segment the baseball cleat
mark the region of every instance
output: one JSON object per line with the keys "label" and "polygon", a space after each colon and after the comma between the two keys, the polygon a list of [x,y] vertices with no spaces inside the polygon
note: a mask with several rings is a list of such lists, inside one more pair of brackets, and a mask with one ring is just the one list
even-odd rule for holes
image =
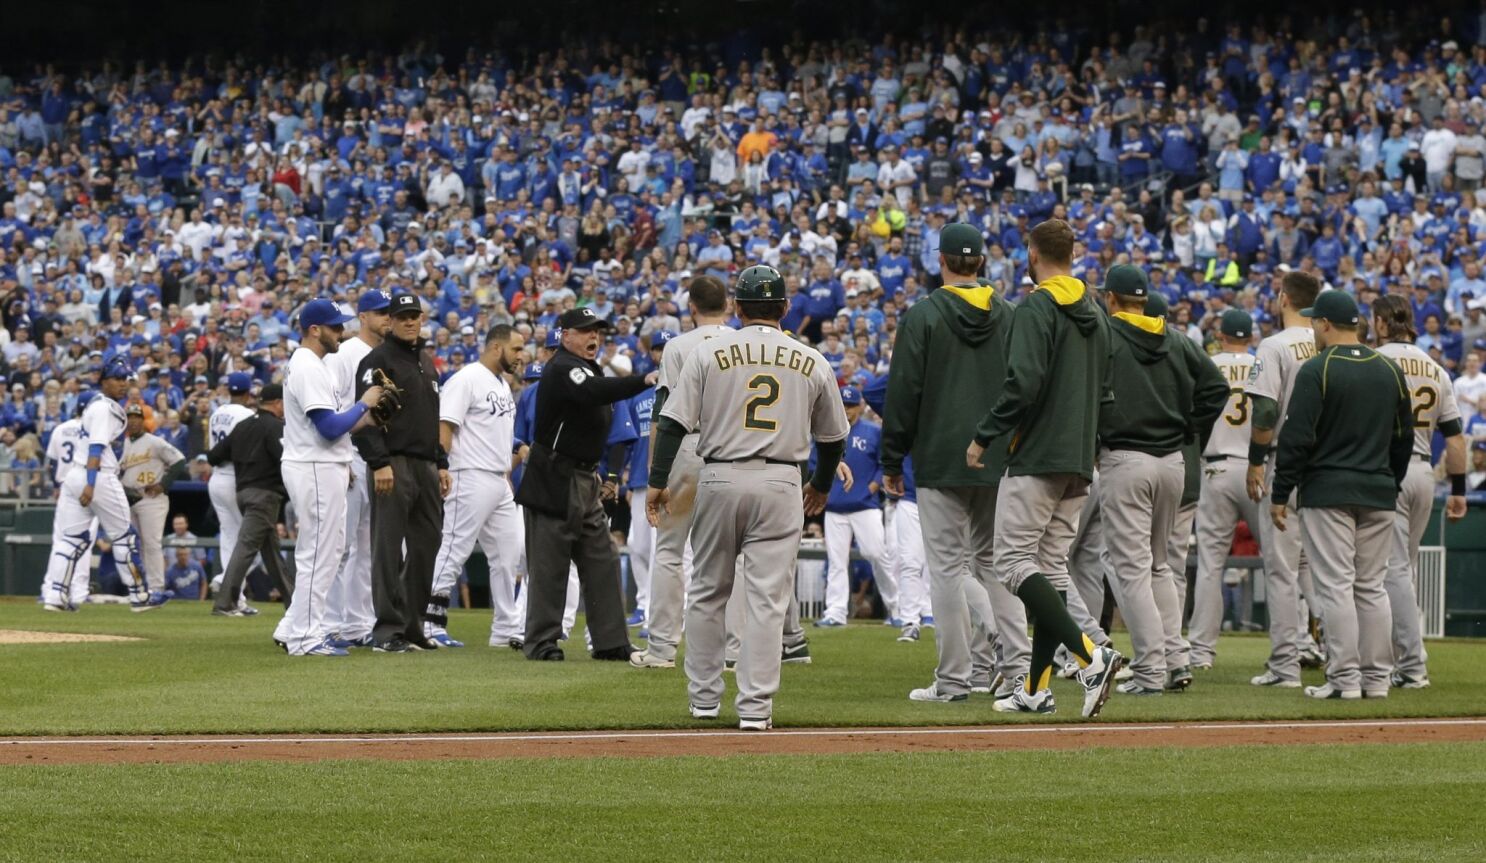
{"label": "baseball cleat", "polygon": [[1017,713],[1052,714],[1056,712],[1056,706],[1051,689],[1043,689],[1032,695],[1027,694],[1020,678],[1016,689],[1007,696],[993,701],[993,710],[1005,713]]}
{"label": "baseball cleat", "polygon": [[740,718],[739,725],[739,730],[750,731],[766,731],[773,727],[771,718]]}
{"label": "baseball cleat", "polygon": [[135,602],[130,602],[131,612],[145,612],[153,610],[162,606],[169,601],[170,597],[168,593],[156,591],[151,591],[146,600]]}
{"label": "baseball cleat", "polygon": [[841,628],[847,625],[844,621],[838,621],[828,618],[824,618],[815,621],[813,624],[814,627],[823,628]]}
{"label": "baseball cleat", "polygon": [[642,608],[637,608],[626,618],[626,625],[630,627],[641,626],[645,621],[645,610]]}
{"label": "baseball cleat", "polygon": [[277,647],[286,653],[288,652],[288,648],[286,642],[280,640],[276,638],[272,640],[276,647]]}
{"label": "baseball cleat", "polygon": [[1319,686],[1309,686],[1304,688],[1304,693],[1307,697],[1325,700],[1333,699],[1344,700],[1359,700],[1363,697],[1361,689],[1338,689],[1329,682]]}
{"label": "baseball cleat", "polygon": [[1389,695],[1389,689],[1378,689],[1376,690],[1366,689],[1362,691],[1364,699],[1386,699]]}
{"label": "baseball cleat", "polygon": [[920,624],[922,627],[929,628],[935,628],[935,618],[931,615],[925,615],[921,617]]}
{"label": "baseball cleat", "polygon": [[1109,697],[1117,675],[1123,663],[1123,658],[1121,654],[1109,647],[1099,647],[1094,652],[1091,663],[1079,672],[1077,679],[1084,688],[1084,700],[1081,714],[1086,718],[1096,717]]}
{"label": "baseball cleat", "polygon": [[1165,688],[1168,691],[1181,692],[1189,688],[1193,682],[1193,676],[1189,667],[1179,667],[1168,672]]}
{"label": "baseball cleat", "polygon": [[335,647],[330,644],[328,640],[322,640],[322,641],[306,650],[303,655],[310,656],[348,656],[349,652],[344,649]]}
{"label": "baseball cleat", "polygon": [[417,651],[421,649],[403,638],[399,637],[394,637],[386,641],[374,644],[373,651],[380,653],[407,653]]}
{"label": "baseball cleat", "polygon": [[937,682],[929,687],[912,690],[908,696],[910,700],[918,702],[948,703],[968,701],[969,696],[967,692],[953,695],[941,693],[937,688]]}
{"label": "baseball cleat", "polygon": [[906,621],[897,617],[889,617],[883,621],[883,625],[901,629],[908,624]]}
{"label": "baseball cleat", "polygon": [[1163,689],[1146,687],[1132,680],[1118,684],[1115,688],[1117,692],[1123,695],[1144,696],[1160,696],[1164,694]]}
{"label": "baseball cleat", "polygon": [[1207,661],[1194,661],[1190,667],[1194,670],[1212,670],[1213,666],[1213,662],[1209,660]]}
{"label": "baseball cleat", "polygon": [[972,683],[969,690],[971,694],[990,694],[994,692],[994,686],[990,683]]}
{"label": "baseball cleat", "polygon": [[1115,677],[1116,682],[1123,682],[1133,679],[1134,675],[1133,669],[1128,665],[1124,665]]}
{"label": "baseball cleat", "polygon": [[705,706],[689,705],[689,711],[692,718],[697,719],[714,719],[718,718],[720,710],[719,705]]}
{"label": "baseball cleat", "polygon": [[233,608],[225,610],[214,608],[210,612],[212,616],[216,616],[236,618],[240,618],[245,616],[240,608]]}
{"label": "baseball cleat", "polygon": [[782,650],[781,662],[785,664],[812,664],[812,659],[810,653],[808,641],[802,640],[797,644],[784,646]]}
{"label": "baseball cleat", "polygon": [[647,650],[632,652],[628,658],[629,663],[635,668],[676,668],[675,659],[664,659],[653,655]]}
{"label": "baseball cleat", "polygon": [[247,617],[259,615],[261,613],[258,609],[244,603],[237,605],[237,610],[241,616]]}
{"label": "baseball cleat", "polygon": [[607,661],[629,661],[634,654],[639,651],[631,645],[626,643],[617,647],[593,651],[591,655],[594,660]]}
{"label": "baseball cleat", "polygon": [[428,639],[442,648],[461,648],[466,647],[464,643],[454,638],[447,633],[442,631],[434,634]]}
{"label": "baseball cleat", "polygon": [[896,640],[899,642],[908,643],[915,642],[920,639],[920,630],[918,626],[912,624],[902,627],[900,634]]}
{"label": "baseball cleat", "polygon": [[77,606],[69,604],[65,605],[60,605],[49,603],[45,603],[41,606],[43,611],[52,612],[73,612],[77,611]]}
{"label": "baseball cleat", "polygon": [[1402,672],[1395,671],[1391,676],[1391,685],[1396,688],[1407,689],[1421,689],[1428,688],[1430,684],[1429,678],[1425,675],[1415,677]]}
{"label": "baseball cleat", "polygon": [[347,649],[361,647],[370,647],[374,646],[374,641],[369,633],[368,635],[353,639],[345,638],[338,635],[330,637],[328,640],[331,645],[343,649]]}
{"label": "baseball cleat", "polygon": [[1258,686],[1291,689],[1301,688],[1301,681],[1281,677],[1270,670],[1266,670],[1263,674],[1253,677],[1250,681],[1251,685]]}
{"label": "baseball cleat", "polygon": [[524,638],[514,637],[506,640],[506,646],[513,650],[519,651],[524,648]]}

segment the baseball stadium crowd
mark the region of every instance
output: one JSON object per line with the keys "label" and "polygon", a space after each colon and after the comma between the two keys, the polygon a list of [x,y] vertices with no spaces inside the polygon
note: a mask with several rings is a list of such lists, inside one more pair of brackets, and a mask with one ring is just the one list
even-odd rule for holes
{"label": "baseball stadium crowd", "polygon": [[1250,313],[1256,340],[1274,328],[1276,286],[1289,269],[1307,270],[1367,306],[1380,295],[1404,293],[1415,311],[1420,346],[1452,373],[1470,436],[1486,443],[1486,187],[1486,14],[1475,8],[1452,20],[1416,20],[1406,11],[1268,22],[1199,19],[1189,27],[1094,34],[1057,21],[1027,37],[968,31],[924,32],[874,41],[795,42],[745,51],[743,44],[624,46],[597,41],[521,55],[473,49],[446,56],[422,43],[400,52],[301,58],[194,58],[177,65],[106,61],[82,69],[6,68],[0,76],[0,362],[7,383],[0,410],[0,472],[0,495],[51,495],[40,466],[49,438],[108,359],[123,353],[139,373],[128,399],[141,404],[146,424],[205,470],[206,422],[236,371],[263,385],[280,379],[298,332],[294,316],[310,298],[329,297],[351,309],[365,290],[411,290],[422,302],[443,378],[474,361],[487,330],[506,322],[540,345],[562,311],[586,305],[618,327],[600,362],[647,371],[655,333],[688,329],[686,281],[764,262],[783,271],[794,299],[783,326],[819,348],[849,386],[885,373],[900,314],[939,284],[939,229],[963,221],[981,229],[989,259],[983,277],[1013,302],[1028,289],[1026,230],[1047,217],[1065,218],[1075,229],[1074,276],[1095,285],[1112,264],[1132,262],[1168,300],[1170,321],[1208,345],[1225,308]]}

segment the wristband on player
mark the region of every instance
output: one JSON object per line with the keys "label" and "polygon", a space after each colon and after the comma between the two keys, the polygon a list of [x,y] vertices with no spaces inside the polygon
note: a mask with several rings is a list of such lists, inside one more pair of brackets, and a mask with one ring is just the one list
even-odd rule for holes
{"label": "wristband on player", "polygon": [[1462,473],[1451,473],[1449,477],[1451,488],[1450,494],[1453,496],[1463,496],[1467,493],[1466,482],[1466,475]]}
{"label": "wristband on player", "polygon": [[1250,441],[1249,448],[1248,461],[1251,466],[1263,466],[1266,462],[1270,450],[1269,446],[1256,443]]}

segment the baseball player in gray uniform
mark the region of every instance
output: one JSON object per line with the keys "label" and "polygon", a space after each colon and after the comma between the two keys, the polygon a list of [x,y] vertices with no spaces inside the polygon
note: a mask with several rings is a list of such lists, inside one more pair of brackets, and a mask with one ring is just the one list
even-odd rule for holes
{"label": "baseball player in gray uniform", "polygon": [[348,651],[331,643],[325,621],[328,592],[343,556],[346,533],[346,500],[351,481],[352,432],[373,423],[369,409],[381,400],[381,386],[369,387],[360,401],[347,405],[337,377],[323,358],[338,351],[345,323],[351,319],[329,299],[313,299],[299,313],[301,345],[290,358],[284,380],[285,426],[283,441],[283,481],[298,521],[294,595],[274,634],[274,642],[291,655],[346,656]]}
{"label": "baseball player in gray uniform", "polygon": [[450,459],[451,490],[445,502],[442,541],[435,562],[430,604],[425,620],[425,636],[444,647],[463,646],[446,632],[450,595],[477,541],[488,559],[493,616],[489,645],[521,648],[525,630],[525,603],[516,601],[516,572],[524,551],[524,530],[510,483],[516,404],[504,375],[516,373],[522,366],[525,337],[508,325],[497,325],[487,333],[481,357],[446,380],[439,394],[440,440]]}
{"label": "baseball player in gray uniform", "polygon": [[165,587],[165,572],[162,541],[170,506],[168,491],[175,481],[186,472],[186,458],[178,449],[155,435],[145,431],[143,405],[131,403],[126,410],[126,434],[120,466],[121,479],[141,541],[141,556],[148,585],[152,591],[163,591]]}
{"label": "baseball player in gray uniform", "polygon": [[[1407,299],[1395,293],[1379,297],[1372,305],[1373,329],[1379,343],[1378,353],[1394,361],[1403,373],[1412,402],[1415,435],[1413,456],[1397,500],[1392,544],[1384,583],[1391,607],[1394,669],[1391,683],[1398,688],[1419,689],[1429,686],[1420,616],[1414,584],[1419,549],[1434,501],[1435,482],[1431,459],[1431,441],[1436,428],[1446,440],[1446,472],[1452,476],[1463,474],[1466,466],[1466,445],[1462,420],[1451,379],[1444,369],[1415,344],[1414,313]],[[1466,502],[1461,491],[1452,490],[1446,506],[1446,517],[1454,521],[1465,516]]]}
{"label": "baseball player in gray uniform", "polygon": [[[351,463],[352,481],[348,494],[345,550],[337,573],[328,590],[325,624],[333,645],[343,648],[371,646],[375,614],[372,604],[371,579],[371,483],[365,460],[353,446]],[[336,376],[342,403],[349,404],[354,400],[355,380],[361,361],[385,339],[391,321],[388,311],[391,293],[381,290],[368,290],[359,297],[357,305],[358,329],[356,335],[343,341],[337,351],[326,356],[325,363]]]}
{"label": "baseball player in gray uniform", "polygon": [[[1246,391],[1252,411],[1246,487],[1250,499],[1259,503],[1272,482],[1274,470],[1273,448],[1285,421],[1294,384],[1303,363],[1317,353],[1312,327],[1301,311],[1313,305],[1321,287],[1310,274],[1294,271],[1285,275],[1278,299],[1284,328],[1260,342]],[[1278,531],[1270,518],[1260,518],[1258,534],[1265,571],[1266,599],[1272,649],[1265,672],[1250,679],[1253,685],[1300,688],[1300,656],[1306,644],[1306,632],[1302,625],[1300,572],[1301,530]],[[1288,504],[1294,510],[1294,498]]]}
{"label": "baseball player in gray uniform", "polygon": [[[703,465],[696,449],[700,434],[692,433],[684,437],[668,476],[668,509],[659,514],[650,572],[650,591],[646,609],[648,636],[646,648],[631,655],[630,664],[643,668],[674,668],[677,648],[682,632],[686,584],[683,560],[692,529],[697,482]],[[694,328],[667,341],[662,355],[651,418],[660,417],[666,401],[678,385],[687,360],[703,344],[734,331],[726,325],[730,312],[726,285],[712,276],[698,276],[688,284],[689,306]],[[652,460],[658,424],[651,422]]]}
{"label": "baseball player in gray uniform", "polygon": [[1230,389],[1229,402],[1214,424],[1207,446],[1202,453],[1203,473],[1196,523],[1198,563],[1188,635],[1192,668],[1212,668],[1223,615],[1221,588],[1222,576],[1238,521],[1244,521],[1257,533],[1261,525],[1259,506],[1246,493],[1243,467],[1250,437],[1251,412],[1246,393],[1255,358],[1248,350],[1254,327],[1249,313],[1237,308],[1225,311],[1219,325],[1220,352],[1212,358]]}
{"label": "baseball player in gray uniform", "polygon": [[[803,518],[822,512],[849,429],[833,371],[818,352],[783,333],[777,325],[789,306],[785,279],[773,268],[757,265],[741,272],[734,295],[743,329],[714,338],[691,355],[661,414],[646,509],[656,522],[667,506],[670,469],[686,433],[699,430],[697,451],[704,463],[697,490],[694,520],[696,568],[686,620],[690,712],[695,718],[717,718],[724,689],[725,607],[739,575],[747,612],[737,672],[739,729],[764,730],[772,726],[773,698],[778,689],[783,635]],[[801,464],[810,456],[812,436],[818,453],[816,470],[801,494]]]}

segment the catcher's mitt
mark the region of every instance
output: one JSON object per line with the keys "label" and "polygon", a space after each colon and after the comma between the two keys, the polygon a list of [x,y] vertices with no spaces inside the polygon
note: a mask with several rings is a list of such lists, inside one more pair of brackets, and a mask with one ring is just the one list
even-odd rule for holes
{"label": "catcher's mitt", "polygon": [[380,368],[371,369],[373,384],[382,388],[382,395],[377,404],[369,410],[377,425],[384,428],[388,426],[392,417],[402,408],[402,391],[388,375]]}

